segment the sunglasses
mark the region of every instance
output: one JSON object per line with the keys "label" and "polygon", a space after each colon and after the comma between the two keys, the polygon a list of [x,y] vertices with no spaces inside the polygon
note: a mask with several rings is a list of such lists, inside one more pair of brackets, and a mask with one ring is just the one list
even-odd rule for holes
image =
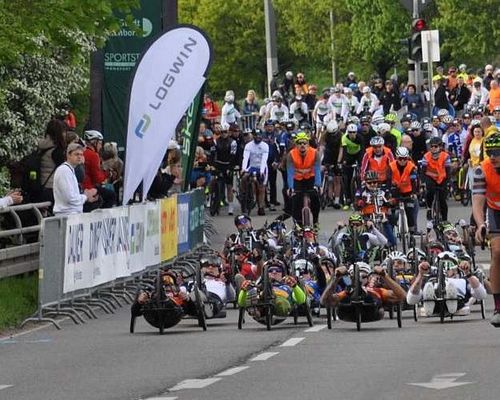
{"label": "sunglasses", "polygon": [[271,268],[269,268],[268,271],[270,273],[281,273],[283,272],[281,268],[273,267]]}
{"label": "sunglasses", "polygon": [[430,148],[438,148],[441,146],[439,145],[431,145]]}
{"label": "sunglasses", "polygon": [[406,161],[409,159],[406,157],[398,157],[397,160],[400,161]]}
{"label": "sunglasses", "polygon": [[351,223],[351,226],[355,227],[359,227],[363,225],[362,223],[358,222],[353,222],[355,223]]}
{"label": "sunglasses", "polygon": [[304,146],[308,144],[308,142],[297,142],[297,145],[302,146]]}

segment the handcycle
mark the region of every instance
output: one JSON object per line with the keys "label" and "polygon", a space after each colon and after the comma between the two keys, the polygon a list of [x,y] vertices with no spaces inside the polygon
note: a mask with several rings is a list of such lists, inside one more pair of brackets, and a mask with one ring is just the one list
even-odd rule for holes
{"label": "handcycle", "polygon": [[300,272],[301,270],[301,265],[311,262],[306,259],[298,259],[293,261],[290,266],[290,274],[294,276],[298,279],[298,283],[297,283],[306,294],[306,302],[301,305],[293,304],[291,314],[294,319],[294,324],[297,325],[299,316],[305,316],[308,324],[311,328],[313,325],[312,313],[311,309],[312,303],[312,299],[308,292],[306,285]]}
{"label": "handcycle", "polygon": [[405,255],[414,242],[414,239],[409,230],[408,220],[406,214],[405,203],[409,201],[413,202],[413,199],[410,197],[400,197],[396,199],[398,201],[397,212],[398,215],[397,220],[397,235],[401,243],[402,251]]}
{"label": "handcycle", "polygon": [[245,190],[240,190],[240,200],[242,209],[249,215],[254,208],[257,204],[257,195],[258,191],[259,179],[258,173],[255,171],[250,172],[244,172],[244,175],[248,175],[242,177],[240,181],[241,186],[245,185]]}
{"label": "handcycle", "polygon": [[219,215],[220,210],[221,202],[224,197],[224,182],[222,178],[222,171],[218,170],[212,170],[212,179],[210,183],[210,188],[209,211],[211,216]]}

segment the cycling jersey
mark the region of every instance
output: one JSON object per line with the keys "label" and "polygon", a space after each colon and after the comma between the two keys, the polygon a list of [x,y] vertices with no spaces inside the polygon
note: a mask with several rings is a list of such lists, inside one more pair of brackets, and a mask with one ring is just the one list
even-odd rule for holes
{"label": "cycling jersey", "polygon": [[238,118],[242,118],[239,112],[235,107],[233,103],[225,103],[222,109],[221,116],[221,125],[223,126],[227,126],[236,122]]}
{"label": "cycling jersey", "polygon": [[361,175],[363,179],[367,171],[375,171],[378,173],[379,181],[384,182],[387,180],[387,174],[389,167],[390,162],[394,161],[394,156],[390,149],[386,147],[383,148],[383,154],[380,156],[375,155],[373,147],[371,147],[366,150],[366,152],[362,161],[361,171]]}
{"label": "cycling jersey", "polygon": [[234,166],[238,145],[236,141],[230,137],[226,138],[221,137],[215,141],[214,154],[214,167],[221,169],[226,169],[231,168]]}
{"label": "cycling jersey", "polygon": [[332,114],[334,110],[332,105],[326,100],[322,99],[317,102],[315,107],[314,110],[320,120],[322,121],[324,117],[328,114]]}
{"label": "cycling jersey", "polygon": [[289,111],[291,116],[297,120],[299,122],[300,122],[306,119],[308,115],[308,108],[306,103],[304,102],[295,102],[291,104],[290,109]]}
{"label": "cycling jersey", "polygon": [[351,140],[349,135],[350,134],[346,133],[342,136],[342,146],[345,147],[347,154],[351,155],[355,155],[359,153],[361,149],[361,138],[359,134],[356,134],[355,139]]}
{"label": "cycling jersey", "polygon": [[473,87],[471,91],[472,93],[470,99],[468,103],[470,106],[479,105],[486,105],[488,101],[489,97],[489,93],[487,89],[482,86],[481,85],[480,89],[477,89]]}
{"label": "cycling jersey", "polygon": [[276,120],[280,122],[285,121],[287,121],[289,116],[289,111],[287,106],[283,104],[279,105],[274,105],[271,109],[270,113],[270,117],[272,120]]}
{"label": "cycling jersey", "polygon": [[442,139],[445,145],[445,149],[449,152],[450,155],[454,157],[459,158],[462,156],[463,146],[459,133],[455,132],[451,132],[444,135],[443,135]]}
{"label": "cycling jersey", "polygon": [[261,174],[265,174],[267,170],[267,161],[269,152],[269,148],[268,144],[262,141],[258,144],[253,141],[251,141],[245,145],[243,157],[242,168],[243,171],[248,171],[252,168],[257,169]]}
{"label": "cycling jersey", "polygon": [[496,170],[493,165],[489,158],[481,163],[481,167],[484,173],[486,184],[486,198],[488,207],[495,210],[500,210],[500,174]]}
{"label": "cycling jersey", "polygon": [[345,122],[347,119],[349,110],[348,107],[348,103],[346,97],[342,94],[333,94],[329,99],[328,101],[332,106],[334,110],[335,116],[337,118],[342,118]]}
{"label": "cycling jersey", "polygon": [[368,96],[365,94],[361,97],[357,111],[358,114],[369,111],[373,116],[374,113],[380,109],[380,104],[378,99],[376,95],[372,93],[369,93]]}

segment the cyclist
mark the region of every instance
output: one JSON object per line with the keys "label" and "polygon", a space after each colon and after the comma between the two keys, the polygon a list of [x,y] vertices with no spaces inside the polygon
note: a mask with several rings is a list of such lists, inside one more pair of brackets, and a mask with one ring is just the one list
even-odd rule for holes
{"label": "cyclist", "polygon": [[422,159],[425,154],[427,150],[427,142],[426,144],[427,139],[426,134],[423,133],[421,129],[421,125],[417,120],[411,124],[410,138],[411,137],[413,142],[411,152],[412,150],[412,156],[413,160],[416,164]]}
{"label": "cyclist", "polygon": [[378,134],[384,139],[385,146],[390,149],[390,151],[394,153],[398,145],[398,139],[400,143],[401,135],[402,134],[398,131],[399,135],[400,136],[396,137],[391,133],[391,126],[387,123],[383,122],[378,125],[377,130]]}
{"label": "cyclist", "polygon": [[401,142],[402,132],[398,130],[395,126],[397,121],[397,117],[395,113],[390,113],[385,116],[384,121],[390,125],[390,133],[396,138],[397,142],[397,146],[401,146]]}
{"label": "cyclist", "polygon": [[293,258],[295,259],[299,258],[304,255],[307,258],[316,261],[322,258],[327,258],[331,260],[335,263],[336,261],[336,256],[325,246],[318,243],[317,238],[317,234],[313,229],[309,228],[305,228],[302,232],[300,232],[304,241],[305,248],[303,253],[301,250],[300,242],[299,241],[293,250]]}
{"label": "cyclist", "polygon": [[[290,314],[293,304],[300,305],[305,303],[306,299],[306,294],[297,283],[297,279],[292,276],[285,275],[286,271],[286,265],[280,260],[275,258],[266,262],[268,277],[271,283],[273,294],[273,325],[282,321]],[[262,309],[258,307],[259,298],[261,294],[256,286],[253,286],[251,280],[246,280],[242,282],[238,298],[238,305],[241,307],[247,307],[250,315],[259,322],[265,321]],[[253,305],[257,307],[249,307]]]}
{"label": "cyclist", "polygon": [[377,136],[372,138],[370,142],[371,147],[367,149],[364,155],[361,166],[361,177],[363,181],[368,170],[377,171],[380,182],[386,182],[389,169],[389,163],[394,161],[394,156],[390,149],[384,146],[385,141],[381,136]]}
{"label": "cyclist", "polygon": [[346,98],[347,106],[349,115],[355,115],[357,109],[359,105],[359,101],[355,95],[353,93],[353,89],[349,87],[344,89],[344,93]]}
{"label": "cyclist", "polygon": [[388,181],[392,189],[392,194],[394,198],[405,203],[405,210],[408,223],[409,233],[415,233],[415,226],[416,216],[414,210],[417,204],[416,197],[416,193],[418,193],[418,189],[417,170],[415,164],[411,161],[408,149],[404,147],[398,147],[396,151],[396,160],[389,163],[390,171]]}
{"label": "cyclist", "polygon": [[370,87],[366,86],[362,89],[363,96],[361,97],[357,111],[358,114],[369,112],[371,115],[378,114],[382,114],[382,108],[378,99],[376,95],[372,93]]}
{"label": "cyclist", "polygon": [[324,149],[322,163],[322,167],[327,177],[328,181],[327,193],[328,201],[332,204],[334,208],[339,209],[340,207],[339,201],[341,188],[342,171],[340,167],[344,149],[341,145],[343,138],[336,121],[332,120],[327,125],[326,133],[322,138]]}
{"label": "cyclist", "polygon": [[[388,193],[380,187],[380,183],[377,172],[373,171],[368,171],[365,176],[364,187],[356,193],[356,208],[360,211],[364,218],[373,222],[379,221],[382,225],[384,233],[388,241],[388,245],[392,247],[396,246],[396,239],[393,232],[393,227],[389,221],[389,193]],[[377,212],[377,203],[378,205],[378,215]]]}
{"label": "cyclist", "polygon": [[[357,164],[358,166],[361,164],[361,160],[364,153],[364,139],[362,134],[358,132],[358,128],[356,124],[350,123],[347,127],[346,133],[342,137],[342,145],[343,149],[341,162],[342,164],[342,174],[345,202],[344,207],[348,209],[348,204],[352,203],[350,187],[354,171],[353,165]],[[337,200],[333,205],[337,209]]]}
{"label": "cyclist", "polygon": [[346,123],[349,112],[349,108],[347,99],[345,95],[344,95],[339,87],[333,87],[331,93],[332,93],[328,101],[333,106],[335,119],[339,122]]}
{"label": "cyclist", "polygon": [[288,120],[289,115],[289,111],[287,106],[283,103],[283,98],[281,95],[273,96],[273,100],[274,104],[271,108],[270,111],[270,119],[272,119],[280,122]]}
{"label": "cyclist", "polygon": [[236,164],[236,158],[238,147],[238,143],[234,139],[230,137],[227,127],[221,128],[221,136],[217,139],[215,141],[212,154],[212,164],[217,172],[219,173],[223,183],[221,196],[224,192],[223,188],[225,184],[227,196],[227,201],[229,205],[228,210],[228,215],[233,215],[234,211],[233,186],[233,170]]}
{"label": "cyclist", "polygon": [[313,111],[313,120],[316,125],[316,131],[318,135],[322,131],[323,127],[329,120],[334,119],[334,109],[331,103],[328,101],[330,96],[328,91],[325,91],[320,99],[317,101]]}
{"label": "cyclist", "polygon": [[495,306],[495,310],[491,323],[496,327],[500,327],[500,197],[499,193],[500,181],[500,133],[495,133],[486,139],[484,143],[484,147],[488,156],[474,172],[473,195],[472,199],[473,215],[478,228],[476,232],[476,239],[479,243],[486,239],[482,236],[487,226],[490,237],[491,253],[491,264],[490,275],[491,287],[494,298]]}
{"label": "cyclist", "polygon": [[[258,215],[265,215],[264,207],[265,199],[265,186],[267,182],[267,177],[268,173],[267,168],[267,161],[269,153],[269,148],[268,144],[262,141],[262,131],[258,130],[253,130],[253,141],[251,141],[245,145],[241,170],[242,176],[240,193],[242,198],[246,199],[246,191],[248,187],[248,181],[255,172],[257,175],[257,193],[255,193],[258,205]],[[246,201],[242,201],[242,213],[246,213]]]}
{"label": "cyclist", "polygon": [[228,93],[224,99],[225,103],[222,108],[221,115],[221,126],[225,126],[236,123],[242,117],[235,105],[235,99],[234,94]]}
{"label": "cyclist", "polygon": [[290,106],[290,119],[295,119],[299,124],[302,122],[307,120],[308,114],[308,109],[307,104],[303,101],[303,97],[301,96],[296,96],[293,103]]}
{"label": "cyclist", "polygon": [[[363,303],[373,303],[374,307],[363,307],[361,319],[365,322],[377,321],[382,319],[385,313],[384,306],[403,302],[406,297],[406,293],[404,289],[390,277],[382,266],[377,266],[372,269],[367,263],[361,262],[357,262],[360,274]],[[348,287],[341,288],[344,285],[339,285],[343,280],[345,275],[349,274],[352,281],[353,277],[354,266],[350,265],[349,270],[344,266],[337,268],[335,272],[335,279],[332,279],[324,291],[321,297],[321,304],[325,306],[335,307],[339,318],[346,321],[356,322],[355,309],[350,301],[352,293]]]}
{"label": "cyclist", "polygon": [[439,206],[441,216],[441,220],[447,220],[448,210],[446,199],[447,181],[451,164],[450,157],[442,148],[442,140],[438,137],[432,137],[429,142],[430,149],[424,156],[421,163],[426,186],[427,220],[431,221],[432,212],[431,210],[433,202],[436,196]]}
{"label": "cyclist", "polygon": [[362,147],[363,155],[367,148],[369,148],[371,139],[376,136],[377,136],[377,133],[373,128],[371,124],[371,117],[369,116],[362,116],[360,120],[361,126]]}
{"label": "cyclist", "polygon": [[203,282],[207,290],[207,295],[210,307],[207,317],[226,317],[225,312],[222,312],[225,307],[227,302],[235,300],[235,292],[234,288],[227,280],[223,271],[223,266],[222,259],[218,256],[205,256],[200,259],[201,274],[203,279]]}
{"label": "cyclist", "polygon": [[320,206],[318,193],[321,183],[320,160],[320,155],[317,150],[309,146],[309,136],[303,132],[299,132],[295,138],[296,147],[291,150],[287,156],[287,179],[289,195],[291,197],[295,194],[292,199],[292,215],[302,226],[302,212],[304,192],[309,192],[310,202],[310,206],[313,217],[313,223],[317,226]]}

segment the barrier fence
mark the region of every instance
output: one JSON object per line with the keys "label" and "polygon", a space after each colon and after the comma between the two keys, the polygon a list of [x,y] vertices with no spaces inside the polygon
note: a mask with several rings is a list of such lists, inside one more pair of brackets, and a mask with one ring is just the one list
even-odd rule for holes
{"label": "barrier fence", "polygon": [[68,315],[76,323],[83,322],[78,310],[92,316],[91,305],[99,306],[106,311],[112,311],[113,301],[117,302],[118,297],[131,299],[127,289],[133,289],[135,279],[146,272],[154,271],[195,249],[203,243],[204,223],[204,193],[199,189],[154,202],[94,211],[90,213],[47,218],[43,220],[40,241],[40,255],[38,309],[35,316],[24,321],[22,325],[29,321],[48,321],[60,328],[56,321],[48,317],[56,315]]}

